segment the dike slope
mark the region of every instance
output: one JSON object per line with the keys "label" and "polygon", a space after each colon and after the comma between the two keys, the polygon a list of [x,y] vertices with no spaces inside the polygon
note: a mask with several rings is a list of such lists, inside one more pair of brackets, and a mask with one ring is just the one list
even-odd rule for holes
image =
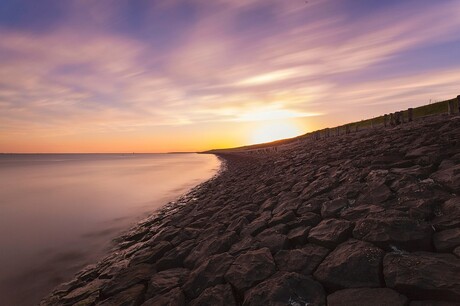
{"label": "dike slope", "polygon": [[192,190],[188,195],[169,205],[156,215],[138,225],[120,239],[114,252],[98,263],[82,271],[71,281],[62,285],[42,301],[43,305],[316,305],[456,305],[460,298],[460,116],[437,116],[395,127],[370,130],[294,145],[285,150],[256,156],[242,153],[222,155],[226,168],[220,175]]}

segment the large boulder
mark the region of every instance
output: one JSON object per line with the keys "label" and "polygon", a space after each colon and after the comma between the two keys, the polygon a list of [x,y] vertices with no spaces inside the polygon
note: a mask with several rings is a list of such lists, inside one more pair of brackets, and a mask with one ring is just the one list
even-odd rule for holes
{"label": "large boulder", "polygon": [[203,290],[209,287],[219,284],[224,283],[224,276],[233,261],[233,257],[226,253],[214,255],[205,260],[201,265],[196,268],[191,272],[188,280],[184,284],[182,288],[187,296],[193,299],[199,296]]}
{"label": "large boulder", "polygon": [[345,198],[338,198],[333,200],[323,203],[321,210],[321,216],[324,218],[329,218],[337,216],[338,214],[348,206],[348,200]]}
{"label": "large boulder", "polygon": [[225,279],[236,288],[239,292],[243,293],[248,289],[272,275],[277,270],[272,256],[268,247],[256,250],[247,252],[237,257],[230,267],[225,275]]}
{"label": "large boulder", "polygon": [[390,253],[385,256],[383,264],[385,281],[387,286],[406,294],[410,299],[435,299],[455,301],[460,301],[460,259],[451,254],[441,254],[425,252],[417,252],[409,254],[397,253]]}
{"label": "large boulder", "polygon": [[147,299],[154,296],[162,294],[168,292],[174,288],[182,286],[185,281],[188,277],[190,273],[189,269],[181,268],[171,269],[162,271],[157,273],[149,280],[148,285],[146,296]]}
{"label": "large boulder", "polygon": [[323,260],[329,252],[329,250],[323,247],[312,244],[308,244],[304,247],[299,249],[286,250],[282,250],[276,253],[274,258],[277,266],[280,271],[295,272],[305,275],[310,275],[317,267]]}
{"label": "large boulder", "polygon": [[327,297],[327,302],[328,306],[405,306],[408,302],[408,298],[396,291],[388,288],[357,288],[355,289],[345,289],[337,291]]}
{"label": "large boulder", "polygon": [[213,287],[208,288],[201,293],[199,297],[195,299],[190,302],[190,306],[236,306],[237,304],[233,295],[232,289],[230,285],[226,284],[220,284],[222,285],[217,285]]}
{"label": "large boulder", "polygon": [[286,248],[288,244],[288,240],[286,235],[282,234],[280,231],[275,228],[268,228],[256,236],[255,239],[260,247],[265,247],[270,249],[270,250],[273,254],[282,249]]}
{"label": "large boulder", "polygon": [[460,227],[460,197],[457,197],[450,199],[440,205],[439,210],[436,217],[432,220],[432,224],[439,230],[449,229],[453,228]]}
{"label": "large boulder", "polygon": [[297,273],[285,272],[280,272],[271,277],[245,293],[243,305],[248,306],[261,306],[259,305],[272,306],[298,305],[321,306],[325,306],[325,297],[324,290],[319,283],[310,278]]}
{"label": "large boulder", "polygon": [[121,292],[98,304],[98,306],[111,306],[115,305],[124,306],[137,306],[141,304],[144,299],[145,285],[143,284],[139,284],[131,287]]}
{"label": "large boulder", "polygon": [[427,250],[431,250],[431,244],[432,228],[425,222],[403,217],[388,217],[384,218],[368,218],[358,221],[353,231],[353,236],[358,239],[370,242],[382,248],[389,250],[393,249],[395,247],[408,251]]}
{"label": "large boulder", "polygon": [[336,219],[327,219],[322,221],[315,227],[310,231],[308,238],[309,241],[325,247],[333,249],[337,245],[347,240],[351,234],[353,228],[353,224],[348,221]]}
{"label": "large boulder", "polygon": [[379,287],[382,285],[381,280],[381,267],[384,251],[367,242],[351,239],[339,245],[333,252],[331,252],[319,266],[314,274],[315,278],[328,288],[334,290],[343,288],[366,287]]}
{"label": "large boulder", "polygon": [[433,242],[435,247],[437,251],[442,252],[449,252],[451,251],[458,246],[460,246],[460,228],[456,228],[454,229],[450,229],[435,233],[433,236]]}
{"label": "large boulder", "polygon": [[145,301],[141,306],[184,306],[185,304],[185,297],[181,289],[179,288],[174,288],[172,290],[160,295],[158,295],[152,298]]}

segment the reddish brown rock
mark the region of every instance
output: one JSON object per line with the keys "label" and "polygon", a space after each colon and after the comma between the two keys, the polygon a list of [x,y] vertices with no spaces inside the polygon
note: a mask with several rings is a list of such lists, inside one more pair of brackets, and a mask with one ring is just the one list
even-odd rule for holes
{"label": "reddish brown rock", "polygon": [[282,249],[286,248],[288,244],[288,240],[286,235],[281,234],[280,232],[273,228],[268,228],[256,236],[255,239],[260,247],[265,247],[270,249],[270,250],[273,254]]}
{"label": "reddish brown rock", "polygon": [[293,305],[325,306],[325,297],[323,288],[319,283],[308,277],[296,273],[286,272],[279,272],[269,279],[261,283],[247,292],[244,297],[243,305],[248,306],[256,306],[263,305],[270,306]]}
{"label": "reddish brown rock", "polygon": [[126,306],[136,306],[140,305],[144,299],[145,285],[139,284],[131,287],[121,292],[98,304],[98,305],[103,306],[111,306],[115,305]]}
{"label": "reddish brown rock", "polygon": [[315,227],[309,232],[308,240],[313,243],[329,248],[333,249],[337,245],[347,240],[351,235],[353,228],[353,224],[348,221],[336,219],[327,219],[322,221]]}
{"label": "reddish brown rock", "polygon": [[395,289],[405,294],[412,299],[435,299],[453,301],[460,301],[460,260],[452,254],[440,254],[424,252],[416,252],[408,254],[392,253],[386,255],[384,259],[384,275],[387,286]]}
{"label": "reddish brown rock", "polygon": [[157,295],[156,297],[146,300],[141,306],[185,306],[185,297],[181,289],[179,288],[175,288],[170,291],[161,295]]}
{"label": "reddish brown rock", "polygon": [[184,261],[185,267],[192,268],[202,263],[204,259],[212,255],[227,252],[234,243],[240,238],[235,232],[226,232],[222,235],[216,235],[205,239],[193,249]]}
{"label": "reddish brown rock", "polygon": [[370,242],[385,249],[390,250],[394,247],[409,251],[424,250],[431,250],[431,241],[432,229],[427,223],[407,218],[393,217],[394,218],[389,217],[385,218],[368,218],[358,221],[353,231],[353,236],[358,239]]}
{"label": "reddish brown rock", "polygon": [[137,265],[141,263],[154,263],[164,255],[168,250],[172,249],[173,245],[166,241],[161,241],[156,243],[151,247],[146,247],[138,251],[131,257],[129,265],[132,266]]}
{"label": "reddish brown rock", "polygon": [[190,270],[182,268],[174,268],[176,269],[165,270],[157,273],[150,279],[148,283],[148,287],[146,295],[146,299],[159,295],[166,293],[173,289],[173,288],[182,286],[187,279],[190,273]]}
{"label": "reddish brown rock", "polygon": [[408,301],[407,297],[389,288],[358,288],[356,289],[345,289],[337,291],[327,297],[327,305],[330,306],[403,306],[407,305]]}
{"label": "reddish brown rock", "polygon": [[310,226],[302,226],[293,229],[288,232],[287,237],[291,245],[302,246],[300,245],[305,245],[307,242],[308,234],[311,228]]}
{"label": "reddish brown rock", "polygon": [[460,246],[460,228],[456,228],[454,229],[450,229],[435,233],[433,236],[433,242],[435,247],[437,251],[442,252],[449,252],[451,251],[458,246]]}
{"label": "reddish brown rock", "polygon": [[258,283],[264,280],[274,273],[276,269],[274,261],[269,249],[266,248],[256,250],[247,252],[237,257],[225,275],[225,279],[237,289],[241,293],[252,287]]}
{"label": "reddish brown rock", "polygon": [[280,271],[295,272],[305,275],[310,275],[317,267],[323,260],[329,252],[329,250],[323,247],[312,244],[308,244],[304,247],[299,249],[287,250],[282,250],[276,253],[274,258],[277,266]]}
{"label": "reddish brown rock", "polygon": [[338,216],[338,214],[348,206],[348,200],[344,198],[339,198],[323,203],[321,210],[321,216],[324,218],[329,218],[333,217]]}
{"label": "reddish brown rock", "polygon": [[147,264],[139,264],[135,266],[127,268],[117,275],[107,283],[102,290],[102,297],[108,297],[112,296],[121,291],[143,282],[145,282],[149,280],[155,272],[154,266]]}
{"label": "reddish brown rock", "polygon": [[382,285],[381,280],[381,265],[384,253],[381,249],[376,247],[371,244],[357,240],[351,239],[341,244],[332,252],[325,259],[319,266],[314,274],[315,278],[328,288],[335,290],[343,288],[368,287],[379,287]]}
{"label": "reddish brown rock", "polygon": [[449,229],[453,228],[460,227],[460,197],[455,197],[441,204],[437,216],[432,220],[432,224],[439,230]]}
{"label": "reddish brown rock", "polygon": [[185,283],[182,288],[187,296],[191,298],[195,298],[199,296],[203,290],[209,287],[219,284],[224,283],[224,276],[233,261],[233,257],[226,253],[214,255],[205,260],[203,263],[192,271],[189,278]]}
{"label": "reddish brown rock", "polygon": [[185,258],[189,255],[190,251],[196,246],[195,240],[189,240],[183,242],[171,250],[165,253],[161,259],[156,262],[156,267],[158,271],[175,268],[183,267]]}
{"label": "reddish brown rock", "polygon": [[227,284],[218,285],[213,287],[208,288],[202,292],[198,298],[190,302],[190,306],[236,306],[237,304],[233,295],[231,286]]}
{"label": "reddish brown rock", "polygon": [[459,303],[453,302],[440,301],[430,300],[424,300],[422,301],[411,301],[409,305],[410,306],[459,306]]}
{"label": "reddish brown rock", "polygon": [[278,224],[285,224],[296,219],[296,215],[291,211],[283,211],[273,216],[273,217],[269,222],[268,226],[272,227]]}

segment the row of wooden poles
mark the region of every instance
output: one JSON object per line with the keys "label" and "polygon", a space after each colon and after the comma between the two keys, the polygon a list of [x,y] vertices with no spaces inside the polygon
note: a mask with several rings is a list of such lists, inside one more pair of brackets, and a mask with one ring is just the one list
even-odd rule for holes
{"label": "row of wooden poles", "polygon": [[[404,115],[404,111],[400,111],[393,113],[383,115],[383,123],[385,127],[396,126],[406,122],[412,122],[414,119],[414,108],[407,108],[407,119]],[[353,129],[350,124],[333,128],[326,128],[322,130],[314,132],[312,136],[316,140],[332,136],[338,136],[344,133],[349,134],[354,131],[356,133],[359,129],[359,124],[355,123]],[[457,111],[455,105],[455,99],[449,100],[447,104],[447,111],[448,115],[452,115],[456,113],[456,112],[460,113],[460,95],[456,97],[457,103]],[[371,128],[374,128],[374,123],[375,122],[371,121]]]}

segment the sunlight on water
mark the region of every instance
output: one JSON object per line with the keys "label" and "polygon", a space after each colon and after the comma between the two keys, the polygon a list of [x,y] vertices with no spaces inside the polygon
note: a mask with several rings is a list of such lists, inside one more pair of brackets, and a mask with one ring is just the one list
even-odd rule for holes
{"label": "sunlight on water", "polygon": [[34,305],[57,284],[67,280],[82,267],[99,259],[110,246],[110,241],[120,233],[151,212],[184,193],[192,187],[212,177],[219,168],[219,161],[214,155],[184,154],[64,154],[44,155],[0,155],[0,294],[3,303],[10,305]]}

